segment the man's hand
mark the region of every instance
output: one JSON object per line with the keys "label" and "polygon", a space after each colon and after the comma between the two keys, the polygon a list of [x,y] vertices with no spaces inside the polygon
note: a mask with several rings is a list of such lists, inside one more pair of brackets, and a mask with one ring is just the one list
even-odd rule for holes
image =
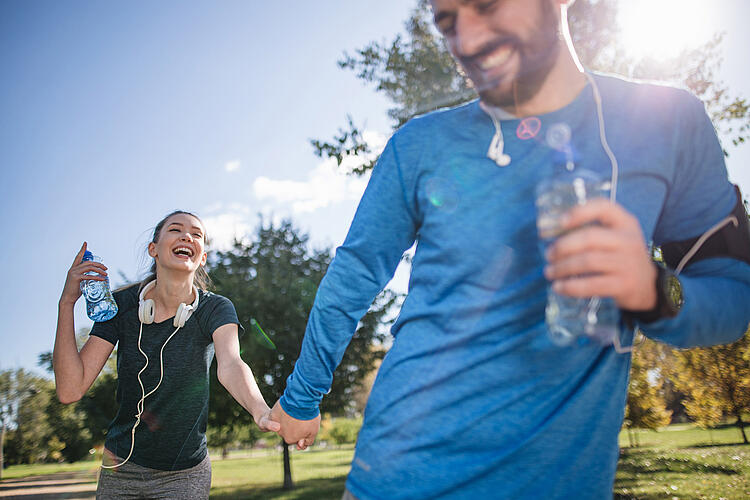
{"label": "man's hand", "polygon": [[620,308],[635,311],[649,310],[656,306],[657,299],[656,284],[657,271],[645,243],[638,220],[618,204],[602,199],[571,209],[562,227],[569,232],[558,238],[545,254],[548,264],[545,269],[545,277],[553,283],[553,290],[563,295],[585,298],[595,296],[612,297]]}
{"label": "man's hand", "polygon": [[319,415],[315,418],[311,420],[299,420],[288,415],[277,401],[271,411],[269,419],[280,423],[281,428],[278,434],[284,439],[287,444],[292,444],[296,443],[298,450],[303,450],[312,445],[319,430],[321,417]]}

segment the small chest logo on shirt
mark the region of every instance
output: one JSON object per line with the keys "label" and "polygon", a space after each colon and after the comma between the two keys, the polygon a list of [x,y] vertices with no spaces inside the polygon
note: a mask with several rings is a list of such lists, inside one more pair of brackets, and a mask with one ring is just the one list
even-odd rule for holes
{"label": "small chest logo on shirt", "polygon": [[519,124],[516,131],[517,137],[522,140],[526,140],[534,138],[539,132],[541,128],[541,122],[539,118],[535,117],[527,117],[522,120]]}

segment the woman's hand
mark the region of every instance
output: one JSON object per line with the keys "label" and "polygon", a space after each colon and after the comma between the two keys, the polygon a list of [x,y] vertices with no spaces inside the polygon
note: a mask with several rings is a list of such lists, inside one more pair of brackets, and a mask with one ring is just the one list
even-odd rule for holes
{"label": "woman's hand", "polygon": [[[88,244],[84,242],[80,250],[76,256],[71,267],[68,271],[64,287],[60,300],[60,305],[73,305],[81,295],[80,285],[82,281],[87,280],[103,281],[107,279],[106,267],[102,263],[91,261],[83,261],[83,257]],[[91,275],[87,275],[88,272],[93,272],[98,274]]]}
{"label": "woman's hand", "polygon": [[271,409],[267,407],[267,411],[263,412],[260,417],[256,419],[256,423],[259,429],[264,432],[269,432],[269,431],[278,433],[281,427],[279,423],[271,419]]}

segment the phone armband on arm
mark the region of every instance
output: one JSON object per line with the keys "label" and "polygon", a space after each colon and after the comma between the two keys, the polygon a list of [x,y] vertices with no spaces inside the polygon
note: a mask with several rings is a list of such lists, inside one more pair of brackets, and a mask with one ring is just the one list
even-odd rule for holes
{"label": "phone armband on arm", "polygon": [[750,226],[739,188],[735,185],[737,201],[731,213],[723,220],[700,236],[686,240],[665,243],[661,247],[663,259],[670,269],[676,269],[678,273],[689,263],[713,257],[730,257],[750,264]]}

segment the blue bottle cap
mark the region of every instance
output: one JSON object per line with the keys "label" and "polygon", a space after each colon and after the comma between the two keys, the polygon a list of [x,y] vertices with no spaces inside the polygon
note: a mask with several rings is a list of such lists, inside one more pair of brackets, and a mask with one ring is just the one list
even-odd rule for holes
{"label": "blue bottle cap", "polygon": [[86,250],[83,256],[82,260],[93,260],[93,255],[90,251]]}

